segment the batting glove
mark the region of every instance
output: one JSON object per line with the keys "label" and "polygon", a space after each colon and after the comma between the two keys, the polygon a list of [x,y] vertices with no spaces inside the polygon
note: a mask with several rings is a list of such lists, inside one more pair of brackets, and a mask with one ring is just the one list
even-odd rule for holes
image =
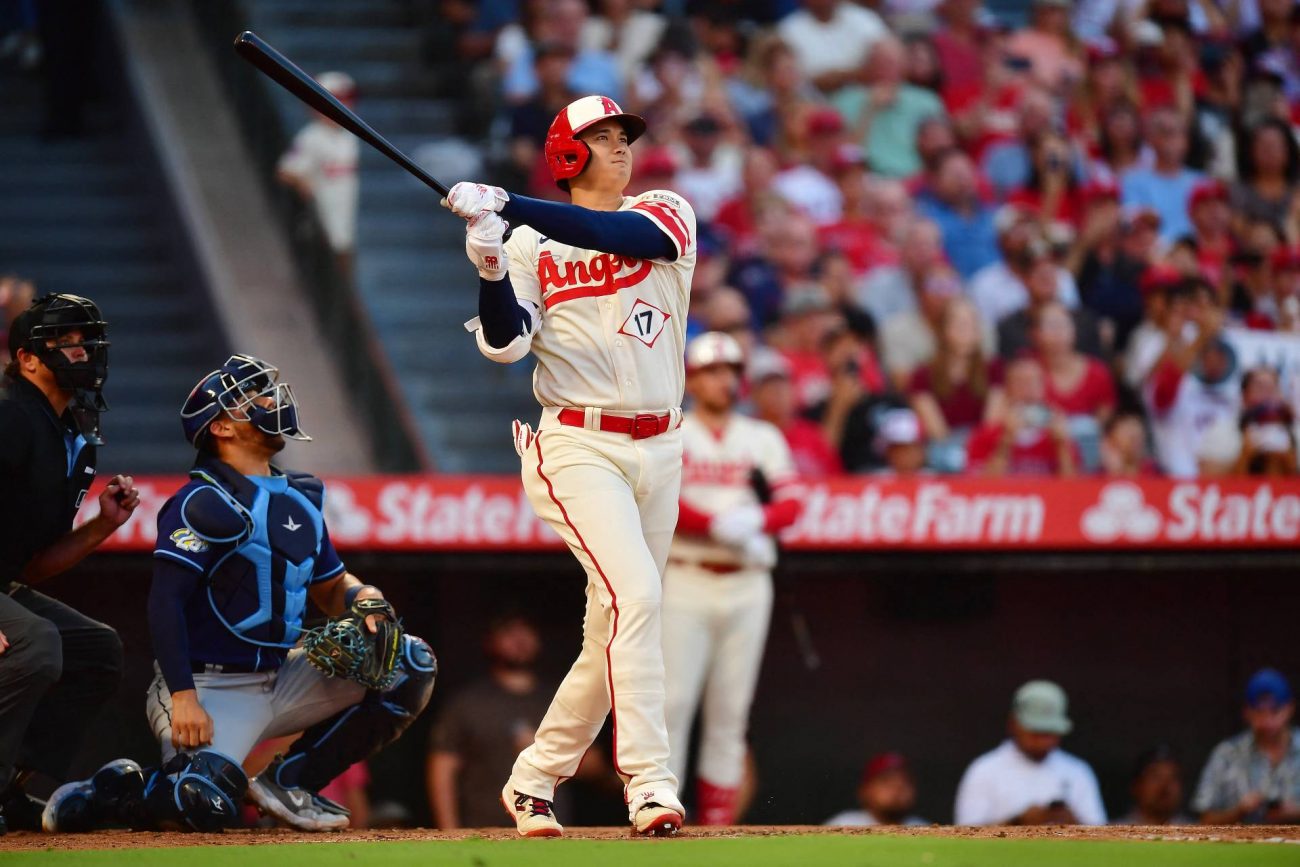
{"label": "batting glove", "polygon": [[441,200],[441,204],[468,221],[483,211],[499,211],[510,198],[505,190],[499,187],[467,182],[461,182],[454,185],[449,191],[447,197]]}
{"label": "batting glove", "polygon": [[492,211],[481,211],[467,223],[466,251],[469,259],[475,266],[482,278],[491,281],[499,281],[507,275],[509,262],[503,241],[508,225],[498,214]]}
{"label": "batting glove", "polygon": [[742,548],[750,539],[762,529],[764,522],[764,515],[761,508],[752,505],[737,507],[714,516],[710,524],[709,533],[714,540],[738,549]]}
{"label": "batting glove", "polygon": [[741,561],[748,568],[754,569],[769,570],[775,567],[777,559],[777,552],[774,539],[766,534],[760,533],[751,537],[740,550]]}

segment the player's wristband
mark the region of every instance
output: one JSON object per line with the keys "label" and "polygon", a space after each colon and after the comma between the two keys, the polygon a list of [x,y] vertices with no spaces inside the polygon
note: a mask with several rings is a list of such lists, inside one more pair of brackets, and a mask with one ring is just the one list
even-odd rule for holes
{"label": "player's wristband", "polygon": [[372,585],[359,585],[348,588],[345,592],[344,601],[344,608],[349,611],[353,606],[357,597],[362,590],[368,589],[379,590]]}

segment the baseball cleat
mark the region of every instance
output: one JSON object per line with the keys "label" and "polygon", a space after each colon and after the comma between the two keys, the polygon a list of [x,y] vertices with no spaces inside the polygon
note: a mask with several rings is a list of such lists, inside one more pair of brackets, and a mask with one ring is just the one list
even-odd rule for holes
{"label": "baseball cleat", "polygon": [[563,837],[563,828],[554,817],[554,802],[518,793],[508,781],[502,792],[501,802],[507,813],[515,823],[519,834],[524,837]]}
{"label": "baseball cleat", "polygon": [[278,760],[249,782],[248,795],[260,809],[286,824],[300,830],[314,832],[340,830],[348,827],[350,823],[350,811],[341,805],[319,794],[303,788],[282,786],[274,779],[281,760]]}
{"label": "baseball cleat", "polygon": [[118,759],[105,763],[90,779],[66,783],[55,790],[46,803],[40,817],[40,826],[46,833],[81,833],[113,826],[130,825],[128,817],[143,799],[144,789],[143,771],[137,763],[128,759]]}
{"label": "baseball cleat", "polygon": [[684,824],[684,808],[672,793],[649,790],[635,796],[629,804],[630,819],[635,833],[642,836],[672,836],[678,833]]}

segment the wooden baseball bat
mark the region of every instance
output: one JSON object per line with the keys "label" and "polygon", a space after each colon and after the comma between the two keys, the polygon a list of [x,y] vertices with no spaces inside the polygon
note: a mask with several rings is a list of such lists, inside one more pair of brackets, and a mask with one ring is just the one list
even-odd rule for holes
{"label": "wooden baseball bat", "polygon": [[244,31],[235,40],[234,47],[237,54],[310,107],[349,131],[393,161],[444,198],[448,193],[448,188],[418,165],[335,97],[309,75],[280,52],[251,31]]}

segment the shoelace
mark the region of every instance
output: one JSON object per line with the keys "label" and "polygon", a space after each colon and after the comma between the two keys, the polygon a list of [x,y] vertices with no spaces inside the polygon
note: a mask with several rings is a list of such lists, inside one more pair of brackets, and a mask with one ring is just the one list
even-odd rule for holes
{"label": "shoelace", "polygon": [[527,809],[534,815],[547,817],[551,817],[551,803],[539,798],[535,798],[525,795],[518,795],[516,798],[516,810]]}

